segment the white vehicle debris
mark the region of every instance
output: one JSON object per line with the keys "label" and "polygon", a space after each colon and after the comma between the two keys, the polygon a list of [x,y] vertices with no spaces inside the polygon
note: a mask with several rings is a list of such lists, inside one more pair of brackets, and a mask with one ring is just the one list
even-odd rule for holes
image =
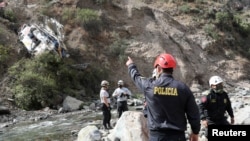
{"label": "white vehicle debris", "polygon": [[[43,26],[40,26],[36,24],[24,24],[20,29],[19,33],[18,31],[18,36],[20,41],[31,55],[36,55],[40,54],[47,50],[57,52],[62,58],[65,57],[69,57],[69,55],[64,47],[62,43],[62,37],[57,37],[47,25]],[[60,29],[63,27],[61,26],[56,25],[56,27],[58,27]],[[61,36],[63,35],[60,33],[56,33],[58,34]],[[58,32],[60,31],[55,31]]]}

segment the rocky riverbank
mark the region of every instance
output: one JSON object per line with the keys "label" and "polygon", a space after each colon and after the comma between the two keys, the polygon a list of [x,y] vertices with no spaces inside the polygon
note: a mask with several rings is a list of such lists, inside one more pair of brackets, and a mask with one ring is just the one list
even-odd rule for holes
{"label": "rocky riverbank", "polygon": [[[129,139],[136,136],[136,138],[144,141],[148,139],[148,135],[144,133],[147,133],[146,121],[141,112],[142,106],[133,106],[133,102],[137,100],[132,100],[131,102],[130,111],[118,120],[116,114],[116,110],[112,109],[112,124],[114,129],[107,131],[103,130],[101,124],[102,114],[98,106],[97,101],[93,101],[93,103],[81,110],[76,110],[68,112],[63,112],[60,109],[56,110],[46,108],[36,111],[27,111],[19,109],[15,107],[10,107],[10,110],[2,107],[2,111],[8,114],[4,114],[0,115],[0,140],[6,141],[15,140],[60,140],[71,141],[78,140],[78,138],[86,138],[86,140],[90,140],[94,138],[93,136],[94,132],[96,137],[100,136],[100,139],[107,140],[117,138]],[[235,114],[235,124],[250,124],[250,83],[247,81],[243,81],[238,83],[226,83],[225,85],[230,97]],[[195,84],[191,86],[191,88],[197,98],[197,104],[199,101],[199,97],[205,93],[199,85]],[[204,129],[203,127],[200,133],[200,138],[204,140]],[[127,133],[126,138],[121,132]],[[188,136],[190,129],[188,129],[186,135]],[[137,105],[142,105],[139,101]],[[142,136],[137,136],[140,132]]]}

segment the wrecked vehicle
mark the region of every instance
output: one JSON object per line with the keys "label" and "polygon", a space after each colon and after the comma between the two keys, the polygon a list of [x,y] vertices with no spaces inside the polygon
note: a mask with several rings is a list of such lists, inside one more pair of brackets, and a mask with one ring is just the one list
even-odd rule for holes
{"label": "wrecked vehicle", "polygon": [[69,55],[66,50],[63,46],[62,41],[61,41],[50,31],[43,26],[40,26],[36,24],[23,24],[18,33],[18,36],[19,40],[24,46],[30,54],[35,56],[36,55],[43,53],[45,51],[51,51],[55,52],[63,58],[65,57],[69,57]]}

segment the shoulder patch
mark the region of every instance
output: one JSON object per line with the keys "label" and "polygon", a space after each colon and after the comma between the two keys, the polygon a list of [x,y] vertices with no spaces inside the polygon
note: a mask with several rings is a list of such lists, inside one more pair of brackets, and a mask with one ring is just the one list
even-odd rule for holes
{"label": "shoulder patch", "polygon": [[208,100],[207,99],[205,96],[201,98],[201,102],[204,103]]}

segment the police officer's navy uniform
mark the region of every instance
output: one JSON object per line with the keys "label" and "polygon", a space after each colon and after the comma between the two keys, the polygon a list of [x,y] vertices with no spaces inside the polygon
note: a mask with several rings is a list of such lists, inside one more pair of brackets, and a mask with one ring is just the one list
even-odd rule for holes
{"label": "police officer's navy uniform", "polygon": [[228,120],[227,122],[227,117],[225,116],[225,112],[229,112],[228,113],[230,117],[234,117],[233,109],[232,109],[230,100],[229,99],[228,95],[225,91],[222,93],[216,93],[211,89],[208,95],[205,96],[201,98],[201,102],[199,105],[201,120],[207,120],[209,125],[214,124],[229,124]]}
{"label": "police officer's navy uniform", "polygon": [[183,83],[174,79],[172,75],[163,73],[154,81],[151,81],[151,79],[141,77],[138,70],[134,64],[130,64],[128,67],[129,74],[136,86],[141,89],[145,96],[147,104],[147,113],[148,125],[150,132],[150,141],[162,140],[173,141],[186,141],[184,133],[187,127],[187,123],[186,116],[191,126],[191,128],[194,134],[198,134],[200,130],[200,119],[199,110],[192,93],[190,89]]}
{"label": "police officer's navy uniform", "polygon": [[[232,119],[233,117],[234,119],[234,115],[230,100],[227,93],[224,91],[221,93],[215,93],[213,89],[211,89],[207,95],[202,97],[201,99],[201,103],[199,104],[199,108],[200,112],[201,120],[207,120],[207,124],[210,125],[229,125],[229,123],[226,116],[225,117],[226,111]],[[206,137],[208,136],[207,129],[206,127],[206,131],[205,135]]]}

